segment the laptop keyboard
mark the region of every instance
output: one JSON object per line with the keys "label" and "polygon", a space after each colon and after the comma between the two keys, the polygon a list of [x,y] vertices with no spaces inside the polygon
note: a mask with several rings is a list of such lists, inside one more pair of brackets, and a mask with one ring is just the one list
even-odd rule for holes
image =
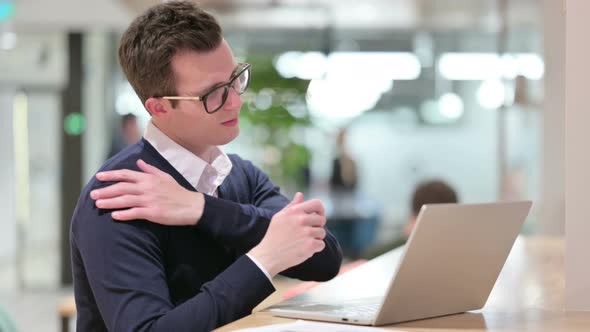
{"label": "laptop keyboard", "polygon": [[345,317],[375,317],[379,309],[380,303],[365,303],[361,304],[355,303],[356,304],[336,305],[329,305],[315,304],[302,306],[297,309],[300,310],[312,312],[318,312]]}
{"label": "laptop keyboard", "polygon": [[347,317],[353,316],[372,317],[376,316],[380,304],[376,303],[372,304],[367,304],[354,306],[350,306],[342,307],[338,309],[331,310],[328,312],[332,313]]}

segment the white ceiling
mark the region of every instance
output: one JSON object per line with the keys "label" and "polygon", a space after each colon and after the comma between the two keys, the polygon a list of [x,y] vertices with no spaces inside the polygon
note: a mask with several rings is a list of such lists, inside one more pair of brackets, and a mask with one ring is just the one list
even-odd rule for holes
{"label": "white ceiling", "polygon": [[[470,29],[477,28],[488,30],[497,29],[499,22],[497,1],[506,1],[508,5],[508,17],[510,26],[528,26],[541,24],[541,1],[529,0],[362,0],[198,0],[200,4],[216,14],[224,27],[237,28],[302,28],[331,26],[337,28],[399,28],[403,29],[430,28]],[[154,0],[16,0],[16,14],[14,22],[16,26],[31,29],[60,29],[70,30],[123,29],[138,14],[159,1]]]}
{"label": "white ceiling", "polygon": [[43,31],[48,30],[89,30],[107,28],[124,28],[135,15],[134,11],[118,0],[15,0],[16,5],[14,23],[18,29],[35,30]]}

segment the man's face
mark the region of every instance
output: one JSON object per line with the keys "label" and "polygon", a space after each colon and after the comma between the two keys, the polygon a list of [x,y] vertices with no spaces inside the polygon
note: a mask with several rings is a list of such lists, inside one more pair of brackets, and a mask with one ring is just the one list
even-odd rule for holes
{"label": "man's face", "polygon": [[[226,144],[236,138],[239,133],[238,119],[242,103],[241,98],[234,89],[230,88],[226,102],[218,111],[212,114],[206,113],[204,102],[191,100],[179,100],[173,109],[169,101],[164,101],[163,105],[166,109],[166,116],[154,117],[155,124],[175,141],[197,155],[205,153],[209,147]],[[223,40],[218,47],[211,51],[205,52],[186,51],[177,53],[172,59],[171,65],[175,76],[177,96],[201,96],[219,84],[228,82],[238,65],[227,42]]]}

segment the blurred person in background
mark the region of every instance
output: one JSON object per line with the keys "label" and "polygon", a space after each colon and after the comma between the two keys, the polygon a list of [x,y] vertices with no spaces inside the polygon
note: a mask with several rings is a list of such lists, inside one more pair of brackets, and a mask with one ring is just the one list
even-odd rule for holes
{"label": "blurred person in background", "polygon": [[171,1],[154,6],[133,21],[121,38],[119,59],[125,74],[151,116],[143,138],[108,161],[83,190],[72,219],[70,236],[76,305],[78,310],[77,330],[85,331],[209,331],[251,313],[252,309],[273,292],[272,277],[279,273],[292,278],[321,281],[329,280],[339,272],[342,256],[337,240],[324,228],[326,220],[323,204],[318,200],[304,201],[302,193],[297,193],[292,201],[283,196],[267,175],[252,164],[236,155],[226,155],[219,147],[235,139],[239,133],[240,96],[247,89],[250,78],[250,64],[236,62],[215,18],[191,2]]}
{"label": "blurred person in background", "polygon": [[404,227],[403,236],[397,237],[384,244],[369,249],[361,256],[366,259],[371,259],[403,245],[407,240],[415,227],[418,215],[423,205],[428,204],[458,203],[458,196],[455,190],[449,184],[444,181],[438,179],[423,182],[416,186],[411,199],[411,212],[409,218]]}
{"label": "blurred person in background", "polygon": [[120,126],[117,131],[114,135],[112,140],[110,149],[108,157],[112,157],[127,147],[134,144],[138,142],[142,137],[137,118],[134,114],[130,113],[120,116]]}
{"label": "blurred person in background", "polygon": [[374,239],[379,218],[375,202],[358,190],[358,168],[356,162],[348,151],[347,142],[348,128],[341,128],[336,135],[336,156],[333,161],[331,174],[329,183],[330,187],[330,197],[333,207],[333,211],[328,217],[328,227],[338,240],[346,257],[354,259],[358,258]]}
{"label": "blurred person in background", "polygon": [[347,132],[346,128],[343,128],[338,131],[336,139],[337,153],[336,158],[334,158],[332,165],[332,170],[330,180],[330,184],[331,190],[337,193],[352,193],[356,190],[358,181],[358,172],[356,163],[348,151],[346,144],[346,138]]}
{"label": "blurred person in background", "polygon": [[417,186],[413,194],[411,206],[412,212],[409,220],[404,229],[404,235],[407,240],[415,227],[418,215],[423,205],[428,204],[458,203],[458,196],[455,190],[447,183],[441,180],[432,180],[421,183]]}

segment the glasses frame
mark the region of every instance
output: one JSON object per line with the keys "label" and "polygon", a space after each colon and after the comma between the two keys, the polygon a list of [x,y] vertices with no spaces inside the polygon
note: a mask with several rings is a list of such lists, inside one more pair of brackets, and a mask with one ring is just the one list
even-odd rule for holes
{"label": "glasses frame", "polygon": [[[187,100],[200,101],[203,103],[205,110],[208,114],[212,114],[220,110],[226,102],[228,98],[229,93],[229,89],[232,88],[240,95],[244,93],[248,88],[251,76],[251,64],[245,63],[238,63],[237,70],[233,76],[228,82],[220,84],[210,89],[201,96],[164,96],[159,98],[170,100]],[[213,110],[209,110],[207,106],[207,97],[216,90],[223,87],[224,91],[222,101],[219,107]],[[243,92],[241,93],[237,91],[233,84],[234,84],[235,80],[246,71],[250,72],[249,73],[248,80],[245,87]]]}

